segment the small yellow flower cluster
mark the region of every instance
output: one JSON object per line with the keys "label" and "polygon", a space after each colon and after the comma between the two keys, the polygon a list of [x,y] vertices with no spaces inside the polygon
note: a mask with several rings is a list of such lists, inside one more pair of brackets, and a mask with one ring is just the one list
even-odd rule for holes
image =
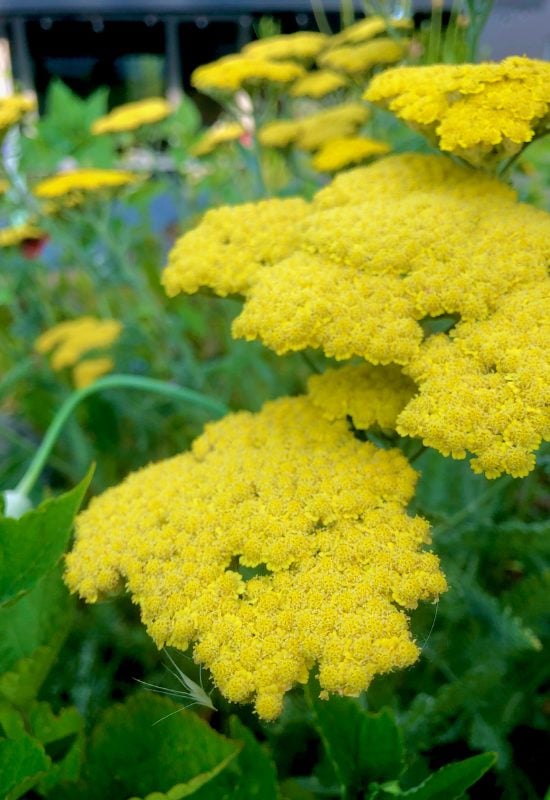
{"label": "small yellow flower cluster", "polygon": [[184,650],[194,641],[194,658],[210,669],[214,681],[225,697],[234,702],[254,701],[257,713],[269,721],[280,714],[285,693],[297,683],[305,683],[316,664],[322,690],[354,697],[368,686],[374,675],[413,664],[420,652],[409,631],[405,610],[415,608],[419,600],[432,600],[447,588],[436,557],[421,549],[429,540],[428,523],[405,512],[417,477],[399,450],[382,450],[354,438],[345,421],[328,422],[306,396],[269,402],[257,415],[241,411],[207,427],[190,452],[145,468],[93,501],[77,519],[75,548],[67,558],[66,582],[89,603],[124,582],[140,609],[145,626],[159,647],[166,644]]}
{"label": "small yellow flower cluster", "polygon": [[[533,465],[531,452],[549,432],[548,409],[533,377],[531,394],[521,387],[512,356],[528,358],[530,374],[542,373],[544,349],[549,347],[540,305],[529,303],[534,315],[527,333],[519,339],[502,312],[528,291],[544,295],[550,258],[550,214],[517,202],[513,189],[494,178],[456,165],[443,157],[408,154],[386,158],[369,167],[354,169],[338,177],[306,206],[287,240],[280,261],[264,250],[253,253],[249,266],[239,290],[247,297],[243,310],[233,324],[233,334],[250,340],[259,338],[278,353],[314,347],[339,360],[359,356],[373,364],[399,363],[419,387],[418,415],[406,417],[406,408],[398,422],[403,433],[422,437],[426,443],[459,457],[469,452],[476,456],[473,466],[492,477],[502,470],[521,476]],[[496,363],[497,377],[487,377],[471,385],[471,407],[485,408],[485,422],[493,438],[482,438],[476,414],[467,415],[466,405],[457,400],[456,411],[463,414],[461,426],[445,414],[444,386],[460,387],[488,362],[483,353],[497,342],[500,356]],[[457,323],[450,335],[442,338],[451,353],[437,361],[437,377],[425,365],[441,351],[433,344],[441,338],[426,336],[423,319],[451,315]],[[171,295],[184,286],[204,285],[204,278],[197,282],[194,261],[179,260],[178,281],[171,284]],[[517,400],[512,419],[510,403],[502,411],[499,387],[506,384]],[[222,247],[215,256],[226,272],[231,269],[232,251]],[[201,247],[198,234],[189,249],[196,253]],[[279,245],[280,230],[276,228],[271,239]],[[178,245],[181,253],[188,247],[185,236]],[[269,231],[262,230],[262,244],[269,240]],[[220,293],[215,279],[207,284]],[[253,207],[248,206],[245,213],[253,218]],[[520,331],[527,321],[514,323]],[[457,446],[453,431],[463,444]]]}
{"label": "small yellow flower cluster", "polygon": [[490,165],[500,159],[515,155],[535,136],[546,131],[550,125],[550,63],[513,55],[500,63],[490,63],[397,68],[380,74],[370,84],[365,95],[367,99],[389,109],[399,117],[423,133],[443,150],[459,156],[475,166]]}
{"label": "small yellow flower cluster", "polygon": [[369,110],[365,105],[359,102],[348,102],[329,107],[308,116],[293,120],[276,120],[263,126],[259,132],[259,140],[263,145],[273,147],[284,147],[293,144],[300,149],[308,151],[315,151],[328,142],[335,139],[353,135],[367,119],[369,115]]}
{"label": "small yellow flower cluster", "polygon": [[363,137],[356,136],[337,138],[327,142],[321,147],[312,160],[312,165],[321,172],[335,172],[349,166],[366,160],[374,156],[387,154],[390,149],[389,145],[383,142]]}
{"label": "small yellow flower cluster", "polygon": [[43,231],[31,223],[24,223],[19,225],[6,227],[0,229],[0,248],[6,248],[16,246],[29,239],[39,239],[44,235]]}
{"label": "small yellow flower cluster", "polygon": [[114,363],[110,357],[100,357],[81,361],[82,357],[91,351],[108,348],[118,339],[122,330],[122,324],[115,320],[100,320],[93,317],[86,316],[77,319],[59,323],[39,336],[35,342],[34,349],[39,354],[53,353],[51,360],[52,368],[56,371],[73,366],[73,382],[77,388],[82,388],[113,369]]}
{"label": "small yellow flower cluster", "polygon": [[119,170],[92,168],[84,168],[63,173],[44,179],[34,186],[33,193],[40,199],[50,199],[70,196],[76,193],[99,192],[104,190],[126,186],[133,183],[137,180],[137,176],[131,173]]}
{"label": "small yellow flower cluster", "polygon": [[324,33],[303,31],[298,33],[277,35],[260,39],[249,43],[243,47],[242,51],[244,55],[267,60],[307,60],[314,59],[327,43],[328,38]]}
{"label": "small yellow flower cluster", "polygon": [[162,281],[168,296],[174,296],[180,292],[193,293],[203,286],[211,288],[220,296],[247,292],[256,273],[264,267],[270,266],[292,253],[299,246],[301,222],[310,211],[306,201],[300,198],[284,199],[272,199],[230,207],[209,210],[195,229],[183,235],[176,243],[169,256],[168,265],[163,274]]}
{"label": "small yellow flower cluster", "polygon": [[147,99],[125,104],[115,108],[106,115],[94,121],[91,127],[93,135],[131,131],[163,120],[169,116],[173,110],[167,100],[159,97],[153,97]]}
{"label": "small yellow flower cluster", "polygon": [[329,42],[331,47],[363,43],[381,34],[387,33],[388,27],[396,30],[409,29],[413,26],[413,21],[407,18],[397,19],[391,19],[387,22],[383,17],[377,16],[369,16],[347,27],[339,33],[331,37]]}
{"label": "small yellow flower cluster", "polygon": [[245,132],[241,124],[237,122],[226,121],[217,123],[208,129],[198,142],[192,147],[191,151],[194,156],[202,156],[210,154],[221,145],[238,140]]}
{"label": "small yellow flower cluster", "polygon": [[191,76],[191,84],[200,91],[209,92],[235,92],[243,87],[248,88],[252,86],[264,83],[287,84],[301,77],[304,73],[303,67],[291,61],[271,61],[244,55],[231,55],[201,66],[194,70]]}
{"label": "small yellow flower cluster", "polygon": [[291,97],[306,97],[314,99],[318,99],[326,96],[339,89],[348,85],[348,79],[341,74],[328,70],[317,70],[309,72],[292,84],[289,93]]}
{"label": "small yellow flower cluster", "polygon": [[36,100],[17,93],[16,95],[0,98],[0,135],[8,129],[19,122],[26,114],[36,109]]}
{"label": "small yellow flower cluster", "polygon": [[343,72],[348,75],[357,77],[369,72],[375,67],[394,63],[404,58],[408,47],[408,39],[397,40],[386,37],[382,37],[361,44],[344,46],[332,48],[322,54],[317,60],[321,67]]}
{"label": "small yellow flower cluster", "polygon": [[350,417],[356,430],[366,430],[375,426],[389,432],[396,430],[397,417],[416,392],[416,385],[397,365],[377,366],[369,364],[350,365],[337,369],[330,369],[320,375],[313,375],[308,381],[308,393],[311,400],[321,411],[326,418],[332,421]]}

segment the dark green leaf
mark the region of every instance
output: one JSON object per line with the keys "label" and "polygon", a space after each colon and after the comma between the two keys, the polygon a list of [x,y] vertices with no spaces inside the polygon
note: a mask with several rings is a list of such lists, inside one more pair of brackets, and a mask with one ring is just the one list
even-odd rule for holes
{"label": "dark green leaf", "polygon": [[422,784],[402,794],[401,796],[413,800],[455,800],[461,797],[468,788],[476,783],[496,762],[496,755],[492,753],[485,753],[467,759],[463,761],[447,765],[428,777]]}
{"label": "dark green leaf", "polygon": [[0,606],[12,601],[35,586],[40,579],[55,566],[65,551],[72,529],[74,517],[79,508],[93,473],[92,467],[83,480],[72,490],[58,497],[47,500],[35,509],[23,515],[20,519],[0,518]]}
{"label": "dark green leaf", "polygon": [[23,735],[15,739],[6,739],[0,740],[0,797],[4,800],[15,800],[25,794],[48,770],[49,760],[40,744],[27,735]]}

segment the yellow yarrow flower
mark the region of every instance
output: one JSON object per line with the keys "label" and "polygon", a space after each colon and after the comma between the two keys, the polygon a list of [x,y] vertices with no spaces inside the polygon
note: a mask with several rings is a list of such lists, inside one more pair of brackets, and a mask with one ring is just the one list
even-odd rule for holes
{"label": "yellow yarrow flower", "polygon": [[364,104],[357,102],[347,102],[326,108],[316,113],[294,120],[276,120],[265,125],[259,130],[259,140],[264,146],[285,147],[292,144],[301,149],[308,151],[317,150],[327,142],[334,139],[353,135],[369,117],[369,110]]}
{"label": "yellow yarrow flower", "polygon": [[69,366],[77,364],[83,355],[92,350],[109,348],[119,337],[123,327],[120,322],[111,319],[102,320],[89,316],[85,316],[74,320],[67,321],[57,324],[40,335],[35,342],[34,349],[39,354],[53,353],[51,360],[52,368],[57,371]]}
{"label": "yellow yarrow flower", "polygon": [[72,371],[73,384],[78,390],[94,383],[99,378],[106,374],[113,371],[115,364],[112,358],[108,357],[101,357],[99,358],[87,359],[75,365]]}
{"label": "yellow yarrow flower", "polygon": [[303,75],[304,71],[303,67],[293,62],[287,61],[270,61],[243,55],[231,55],[201,66],[194,70],[191,76],[191,84],[200,91],[209,92],[209,91],[234,92],[244,87],[249,88],[264,83],[287,84],[294,81]]}
{"label": "yellow yarrow flower", "polygon": [[0,98],[0,133],[4,133],[8,129],[19,122],[27,113],[36,110],[36,100],[17,93],[16,95]]}
{"label": "yellow yarrow flower", "polygon": [[365,94],[365,98],[386,108],[423,133],[443,150],[459,156],[475,166],[490,165],[503,158],[513,156],[537,135],[544,133],[550,127],[550,63],[513,55],[499,63],[440,65],[421,67],[402,67],[382,73],[371,82]]}
{"label": "yellow yarrow flower", "polygon": [[167,118],[172,112],[172,108],[168,101],[159,97],[154,97],[125,104],[112,109],[109,113],[93,122],[91,130],[94,135],[109,133],[132,131],[146,125],[154,124]]}
{"label": "yellow yarrow flower", "polygon": [[337,34],[331,37],[328,43],[330,47],[340,46],[344,44],[354,45],[365,42],[387,31],[389,27],[398,30],[413,28],[413,21],[409,19],[391,19],[387,22],[383,17],[377,16],[369,16],[349,26]]}
{"label": "yellow yarrow flower", "polygon": [[325,45],[328,39],[325,33],[302,31],[291,34],[284,34],[263,38],[246,44],[241,51],[245,56],[270,60],[307,60],[315,58]]}
{"label": "yellow yarrow flower", "polygon": [[205,132],[201,138],[191,149],[191,153],[195,156],[202,156],[210,154],[220,146],[220,145],[236,141],[245,133],[243,126],[237,122],[223,121],[212,126]]}
{"label": "yellow yarrow flower", "polygon": [[376,67],[394,63],[404,58],[407,52],[409,42],[405,39],[398,41],[388,38],[383,37],[355,46],[344,46],[331,49],[321,54],[317,60],[321,67],[343,72],[351,76],[358,76],[368,72]]}
{"label": "yellow yarrow flower", "polygon": [[341,137],[328,142],[317,152],[312,161],[314,168],[323,172],[335,172],[373,157],[387,154],[391,148],[387,143],[363,137]]}
{"label": "yellow yarrow flower", "polygon": [[194,641],[194,659],[210,669],[214,682],[225,697],[234,702],[254,702],[257,713],[267,721],[281,714],[284,694],[297,683],[305,683],[315,665],[322,690],[354,697],[367,688],[374,675],[413,664],[420,652],[409,631],[405,610],[415,608],[419,600],[432,600],[447,588],[436,557],[421,548],[430,541],[427,521],[407,515],[406,506],[413,494],[416,474],[398,450],[385,451],[353,438],[345,421],[327,422],[305,396],[268,403],[259,413],[240,412],[208,426],[191,451],[143,469],[94,500],[77,519],[75,548],[67,558],[66,580],[70,588],[90,603],[124,583],[140,608],[146,628],[159,647],[167,645],[184,650]]}
{"label": "yellow yarrow flower", "polygon": [[293,97],[306,97],[316,99],[322,98],[335,91],[348,85],[347,78],[337,73],[330,70],[318,70],[309,72],[295,82],[289,90],[289,94]]}
{"label": "yellow yarrow flower", "polygon": [[137,176],[131,173],[118,170],[88,168],[90,169],[79,169],[63,173],[44,179],[34,186],[33,193],[40,199],[50,199],[69,196],[74,193],[99,192],[108,189],[123,187],[136,182]]}
{"label": "yellow yarrow flower", "polygon": [[42,230],[36,226],[30,223],[24,223],[19,225],[11,226],[0,229],[0,248],[6,248],[19,245],[26,240],[31,239],[40,239],[44,234]]}

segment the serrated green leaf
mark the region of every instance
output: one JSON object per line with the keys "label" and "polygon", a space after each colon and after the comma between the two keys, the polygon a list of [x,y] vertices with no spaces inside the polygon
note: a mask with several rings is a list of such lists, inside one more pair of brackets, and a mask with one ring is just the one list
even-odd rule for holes
{"label": "serrated green leaf", "polygon": [[0,740],[0,797],[4,800],[15,800],[25,794],[47,771],[49,767],[49,760],[39,742],[26,735],[22,735],[16,739],[6,739]]}
{"label": "serrated green leaf", "polygon": [[412,800],[458,800],[468,788],[475,784],[496,762],[496,755],[492,753],[484,753],[443,767],[431,775],[420,785],[404,793],[400,796]]}
{"label": "serrated green leaf", "polygon": [[61,578],[61,567],[57,566],[28,593],[13,604],[0,609],[0,698],[4,698],[18,706],[24,706],[34,698],[55,660],[72,622],[73,602]]}
{"label": "serrated green leaf", "polygon": [[93,474],[92,467],[83,480],[72,490],[58,497],[47,500],[35,509],[25,514],[18,519],[0,518],[0,607],[13,600],[32,589],[41,578],[55,566],[65,551],[72,529],[74,518],[80,506]]}
{"label": "serrated green leaf", "polygon": [[87,800],[103,800],[108,797],[146,797],[152,793],[154,797],[182,798],[194,793],[205,783],[211,780],[237,756],[241,746],[217,733],[196,715],[183,709],[171,700],[150,694],[139,694],[132,697],[124,704],[111,707],[93,733],[89,749],[89,755],[85,768],[83,785],[79,785],[78,796]]}
{"label": "serrated green leaf", "polygon": [[41,793],[46,793],[60,782],[75,782],[79,777],[83,755],[84,741],[84,722],[78,711],[74,708],[64,708],[56,717],[48,703],[35,703],[28,712],[28,725],[31,734],[42,743],[48,756],[51,760],[52,764],[46,776],[39,781],[39,789]]}

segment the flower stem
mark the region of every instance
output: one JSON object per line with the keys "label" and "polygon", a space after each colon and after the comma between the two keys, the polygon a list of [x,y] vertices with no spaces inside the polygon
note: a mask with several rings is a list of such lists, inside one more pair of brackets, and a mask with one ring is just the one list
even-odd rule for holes
{"label": "flower stem", "polygon": [[25,474],[17,486],[16,491],[26,495],[30,493],[46,463],[58,437],[64,425],[72,413],[82,400],[91,395],[104,389],[121,388],[128,388],[154,392],[202,407],[218,416],[222,416],[227,413],[228,409],[223,403],[190,389],[155,379],[132,375],[116,374],[99,379],[92,384],[71,394],[58,410]]}

